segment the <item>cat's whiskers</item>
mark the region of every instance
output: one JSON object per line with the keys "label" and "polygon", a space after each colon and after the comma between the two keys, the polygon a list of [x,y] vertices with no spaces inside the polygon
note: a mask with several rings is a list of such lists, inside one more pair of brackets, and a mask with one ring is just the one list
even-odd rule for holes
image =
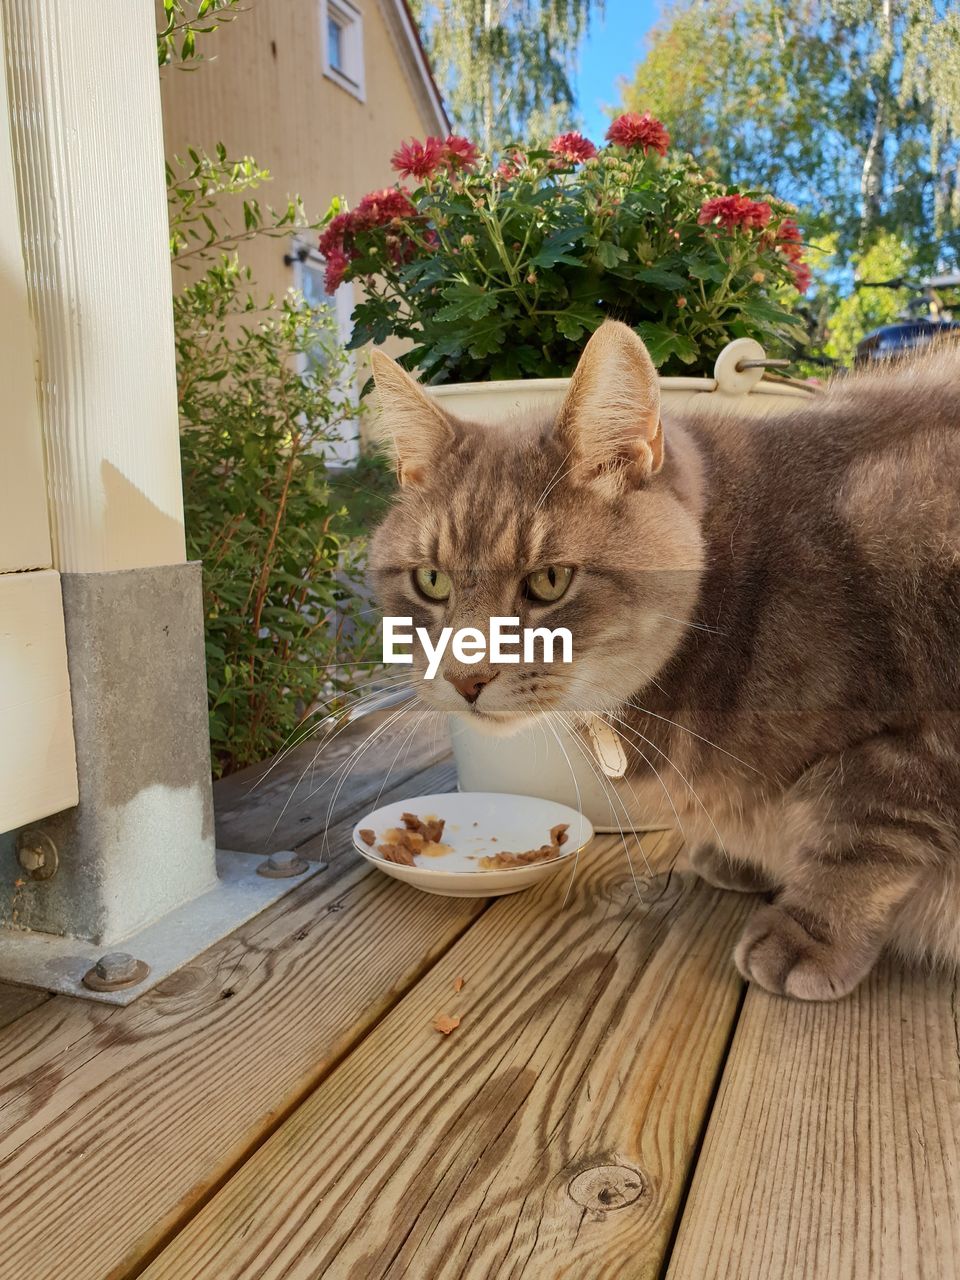
{"label": "cat's whiskers", "polygon": [[[582,802],[580,792],[579,783],[574,769],[560,737],[550,717],[550,713],[545,713],[545,722],[550,729],[566,761],[575,788],[577,803],[577,811],[582,813]],[[571,891],[578,867],[580,850],[579,846],[575,853],[573,866],[565,895],[561,906],[561,910],[565,909]]]}
{"label": "cat's whiskers", "polygon": [[386,689],[376,689],[356,700],[330,723],[328,718],[309,726],[294,742],[290,744],[278,759],[272,762],[268,773],[294,750],[313,737],[322,735],[313,755],[299,775],[290,798],[295,794],[307,772],[311,771],[311,783],[318,757],[342,733],[356,721],[383,708],[379,705],[384,696],[403,691],[406,687],[413,688],[414,681],[410,679],[409,685],[397,682]]}
{"label": "cat's whiskers", "polygon": [[397,751],[383,778],[375,799],[371,807],[373,810],[377,809],[387,782],[401,755],[408,753],[420,726],[428,716],[438,714],[434,709],[424,704],[424,709],[420,716],[415,720],[406,737]]}
{"label": "cat's whiskers", "polygon": [[[359,754],[410,709],[412,704],[407,702],[389,716],[386,721],[375,727],[343,763],[317,787],[312,789],[300,803],[305,803],[322,790],[327,784],[336,779],[338,774],[351,768]],[[348,727],[350,722],[345,722],[327,739],[319,745],[312,761],[301,773],[274,824],[273,831],[277,828],[309,768],[316,761],[317,755]]]}
{"label": "cat's whiskers", "polygon": [[563,717],[556,713],[558,719],[596,776],[601,788],[611,805],[611,811],[616,823],[638,899],[642,899],[639,885],[627,842],[626,831],[617,814],[616,805],[619,804],[630,828],[630,832],[634,837],[648,873],[653,874],[639,838],[633,830],[629,812],[623,802],[597,765],[593,757],[589,744],[584,742],[576,728]]}
{"label": "cat's whiskers", "polygon": [[[634,748],[654,774],[670,806],[683,839],[687,839],[685,829],[669,789],[659,771],[640,748],[633,744]],[[638,807],[638,811],[643,808],[635,790],[625,776],[621,782],[628,787]],[[610,724],[611,732],[613,732],[624,741],[622,735]],[[615,716],[611,717],[619,723],[624,723]],[[609,724],[609,720],[604,716],[605,722]],[[591,713],[586,712],[587,719]]]}
{"label": "cat's whiskers", "polygon": [[[642,733],[618,718],[613,717],[616,723],[620,724],[632,735],[637,736],[659,754],[678,775],[698,804],[711,826],[717,838],[721,850],[726,856],[726,849],[721,835],[714,819],[696,790],[688,779],[667,753],[651,740],[645,737]],[[616,728],[610,725],[611,731],[621,738],[627,745],[631,745]],[[634,741],[633,748],[646,760],[644,754]],[[655,768],[648,760],[651,768]]]}
{"label": "cat's whiskers", "polygon": [[[396,714],[388,719],[385,724],[374,729],[348,759],[346,767],[339,771],[341,776],[328,804],[325,818],[322,851],[326,854],[330,824],[338,797],[350,773],[364,755],[388,727],[395,724],[407,714],[422,705],[422,700],[415,696],[412,700],[404,704]],[[323,782],[307,799],[319,792],[327,782]],[[382,783],[381,792],[392,767],[392,763]]]}
{"label": "cat's whiskers", "polygon": [[[322,702],[314,704],[301,719],[284,741],[272,759],[268,768],[251,786],[248,794],[252,794],[266,779],[275,768],[285,759],[287,755],[314,733],[323,728],[323,720],[310,726],[296,741],[292,741],[304,726],[325,708],[341,697],[349,697],[364,688],[386,681],[407,681],[413,684],[413,677],[405,672],[387,676],[378,676],[354,686],[345,693],[337,693]],[[403,687],[402,683],[391,683],[389,688],[378,690],[359,699],[344,708],[341,715],[349,715],[357,706],[361,706],[364,702]]]}
{"label": "cat's whiskers", "polygon": [[685,628],[697,630],[720,636],[725,635],[725,632],[705,624],[695,623],[655,610],[647,609],[643,610],[651,616],[658,617],[671,621],[680,625]]}
{"label": "cat's whiskers", "polygon": [[556,482],[559,474],[563,469],[566,463],[575,450],[576,445],[573,445],[563,457],[555,470],[552,474],[540,496],[535,504],[533,509],[535,513],[539,511],[546,498]]}
{"label": "cat's whiskers", "polygon": [[[721,836],[715,821],[692,784],[668,754],[650,739],[611,711],[603,713],[604,722],[608,724],[612,732],[617,735],[626,746],[631,747],[640,755],[656,775],[669,801],[685,839],[687,839],[675,805],[669,791],[655,767],[635,741],[628,742],[610,721],[621,725],[632,735],[638,737],[657,752],[678,775],[699,805],[713,829],[722,850],[726,852]],[[593,713],[588,710],[588,715]]]}
{"label": "cat's whiskers", "polygon": [[716,743],[691,729],[669,718],[658,714],[640,704],[627,699],[622,702],[622,706],[631,707],[653,718],[672,725],[732,759],[737,763],[757,774],[763,776],[761,771],[720,746]]}

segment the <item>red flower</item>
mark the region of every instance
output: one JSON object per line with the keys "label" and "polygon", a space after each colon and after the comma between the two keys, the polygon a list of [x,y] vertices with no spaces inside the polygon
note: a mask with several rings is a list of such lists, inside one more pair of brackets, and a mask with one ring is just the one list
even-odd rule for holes
{"label": "red flower", "polygon": [[581,163],[594,157],[597,153],[597,149],[595,145],[578,132],[569,132],[556,136],[549,145],[549,150],[570,163]]}
{"label": "red flower", "polygon": [[716,224],[730,231],[738,226],[748,229],[761,229],[766,226],[772,216],[772,208],[765,202],[756,202],[740,194],[734,194],[714,198],[704,201],[697,220],[700,225]]}
{"label": "red flower", "polygon": [[421,180],[431,176],[439,169],[444,159],[444,144],[440,138],[430,136],[423,142],[413,139],[402,144],[392,156],[390,165],[403,177],[413,177]]}
{"label": "red flower", "polygon": [[369,193],[361,199],[354,212],[355,223],[358,229],[365,225],[370,226],[382,225],[395,218],[405,218],[416,214],[416,208],[411,201],[407,192],[400,188],[393,187]]}
{"label": "red flower", "polygon": [[496,171],[498,176],[506,180],[510,180],[516,177],[527,163],[527,157],[523,152],[516,150],[501,161]]}
{"label": "red flower", "polygon": [[326,258],[334,250],[343,250],[345,237],[352,228],[353,215],[347,212],[336,215],[329,223],[319,237],[319,250]]}
{"label": "red flower", "polygon": [[454,171],[470,169],[474,168],[480,156],[480,149],[466,137],[450,134],[442,144],[442,158],[448,169]]}
{"label": "red flower", "polygon": [[341,248],[331,247],[325,254],[326,267],[324,283],[327,294],[332,294],[341,284],[352,259]]}
{"label": "red flower", "polygon": [[662,156],[666,154],[670,140],[670,135],[662,123],[654,118],[648,112],[641,115],[634,113],[625,113],[616,118],[608,128],[606,135],[607,141],[628,149],[642,148],[645,154],[651,149]]}
{"label": "red flower", "polygon": [[799,292],[805,293],[812,281],[812,273],[810,267],[804,262],[804,250],[801,233],[795,221],[790,218],[785,218],[780,223],[776,230],[773,242],[777,250],[787,259],[794,283]]}
{"label": "red flower", "polygon": [[[326,261],[326,287],[330,293],[341,283],[349,266],[360,255],[356,245],[356,234],[395,223],[400,227],[403,219],[416,216],[417,211],[405,190],[395,187],[369,193],[363,197],[354,210],[336,215],[327,225],[319,239],[319,250]],[[408,260],[413,247],[409,238],[394,234],[387,239],[389,255],[394,262]]]}
{"label": "red flower", "polygon": [[807,264],[801,262],[796,264],[792,264],[790,269],[794,279],[795,286],[800,293],[805,293],[812,282],[812,272],[810,268]]}

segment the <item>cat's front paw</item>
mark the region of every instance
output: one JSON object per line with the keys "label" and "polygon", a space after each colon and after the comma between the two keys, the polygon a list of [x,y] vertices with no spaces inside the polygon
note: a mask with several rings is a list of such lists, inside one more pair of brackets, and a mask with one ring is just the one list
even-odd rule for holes
{"label": "cat's front paw", "polygon": [[856,951],[821,932],[814,922],[805,923],[781,906],[774,904],[759,909],[749,920],[734,953],[735,962],[741,974],[772,993],[803,1000],[822,1001],[839,999],[854,989],[872,967],[875,956]]}

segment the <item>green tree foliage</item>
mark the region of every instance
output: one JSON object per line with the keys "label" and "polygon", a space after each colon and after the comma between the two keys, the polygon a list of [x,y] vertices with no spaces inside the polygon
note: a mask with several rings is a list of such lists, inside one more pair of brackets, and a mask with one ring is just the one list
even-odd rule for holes
{"label": "green tree foliage", "polygon": [[956,257],[960,242],[960,7],[954,0],[672,0],[651,37],[650,49],[625,92],[626,107],[651,111],[669,121],[675,144],[716,167],[725,181],[769,190],[802,206],[810,233],[836,230],[841,260],[866,249],[882,230],[911,245],[919,264],[932,267],[938,259]]}
{"label": "green tree foliage", "polygon": [[412,7],[456,128],[482,144],[486,150],[522,137],[546,137],[571,121],[575,99],[573,84],[577,52],[588,27],[591,13],[602,10],[602,0],[412,0]]}
{"label": "green tree foliage", "polygon": [[857,344],[866,333],[896,320],[911,299],[911,291],[905,288],[871,287],[869,282],[883,282],[910,277],[915,267],[915,257],[910,247],[890,232],[881,231],[867,250],[854,256],[853,264],[858,282],[857,287],[836,301],[830,312],[824,354],[847,364],[852,361]]}

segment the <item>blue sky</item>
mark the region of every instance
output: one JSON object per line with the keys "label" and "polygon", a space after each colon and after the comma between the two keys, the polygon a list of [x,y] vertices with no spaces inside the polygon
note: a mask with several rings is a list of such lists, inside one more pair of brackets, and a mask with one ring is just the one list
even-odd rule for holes
{"label": "blue sky", "polygon": [[604,105],[615,105],[619,101],[618,82],[620,77],[629,76],[645,50],[645,36],[658,18],[661,6],[659,0],[606,0],[604,18],[594,17],[591,23],[591,32],[581,49],[580,72],[577,80],[580,113],[583,119],[584,133],[599,145],[609,121],[603,110]]}

